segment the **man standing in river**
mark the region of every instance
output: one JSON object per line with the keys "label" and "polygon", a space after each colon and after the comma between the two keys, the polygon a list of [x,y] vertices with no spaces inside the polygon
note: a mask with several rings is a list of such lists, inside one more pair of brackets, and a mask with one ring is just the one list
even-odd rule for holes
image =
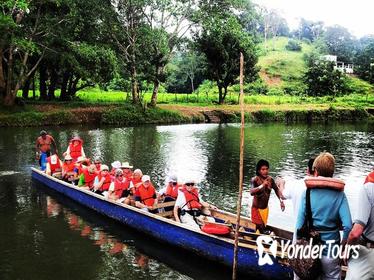
{"label": "man standing in river", "polygon": [[51,145],[53,145],[55,153],[56,155],[57,153],[57,147],[54,138],[50,135],[44,130],[42,130],[39,137],[37,138],[36,143],[36,157],[38,161],[39,159],[39,164],[41,168],[43,171],[46,169],[47,159],[51,154]]}
{"label": "man standing in river", "polygon": [[260,159],[256,166],[256,176],[251,180],[252,184],[252,187],[250,191],[250,195],[254,196],[252,204],[251,213],[252,222],[256,225],[256,231],[259,231],[261,233],[265,233],[269,210],[268,205],[271,192],[273,188],[280,202],[281,210],[284,211],[285,207],[284,203],[281,198],[281,193],[278,187],[271,176],[269,176],[269,162],[265,160]]}

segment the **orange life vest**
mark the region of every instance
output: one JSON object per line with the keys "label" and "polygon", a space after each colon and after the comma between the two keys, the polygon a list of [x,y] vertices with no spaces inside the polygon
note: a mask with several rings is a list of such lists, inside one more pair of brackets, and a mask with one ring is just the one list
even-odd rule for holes
{"label": "orange life vest", "polygon": [[90,187],[91,188],[92,188],[94,181],[94,180],[96,176],[96,172],[95,172],[91,174],[89,173],[88,169],[84,169],[83,172],[84,179],[86,186]]}
{"label": "orange life vest", "polygon": [[165,195],[172,198],[176,199],[178,195],[179,186],[177,185],[173,186],[173,185],[168,184],[166,188],[166,190]]}
{"label": "orange life vest", "polygon": [[63,163],[63,167],[62,168],[65,173],[74,172],[75,164],[72,162],[68,163]]}
{"label": "orange life vest", "polygon": [[48,162],[50,166],[51,174],[53,174],[57,172],[61,172],[62,168],[59,158],[56,155],[57,160],[55,164],[52,163],[51,156],[47,158],[47,162]]}
{"label": "orange life vest", "polygon": [[[107,191],[109,188],[112,180],[111,179],[111,175],[108,173],[105,177],[104,183],[102,185],[99,190],[100,191]],[[102,177],[101,172],[98,176],[99,181],[101,181]]]}
{"label": "orange life vest", "polygon": [[79,141],[79,144],[76,146],[73,145],[73,143],[72,141],[69,145],[70,155],[73,159],[75,161],[83,154],[81,153],[82,147],[82,142]]}
{"label": "orange life vest", "polygon": [[331,189],[339,191],[344,191],[344,187],[345,185],[344,181],[334,178],[318,176],[319,177],[309,177],[304,180],[305,183],[307,188],[324,188]]}
{"label": "orange life vest", "polygon": [[[199,201],[199,196],[198,191],[196,188],[191,191],[191,192],[186,189],[183,189],[182,191],[185,197],[186,201],[186,205],[188,206],[189,210],[196,209],[200,209],[202,208],[202,204]],[[183,205],[182,209],[184,207]]]}
{"label": "orange life vest", "polygon": [[364,184],[369,183],[374,183],[374,171],[372,171],[372,172],[368,174],[365,180]]}
{"label": "orange life vest", "polygon": [[124,179],[121,181],[120,181],[117,179],[115,179],[114,182],[114,190],[115,194],[117,197],[121,197],[123,192],[123,191],[128,189],[129,185],[130,182],[125,179]]}
{"label": "orange life vest", "polygon": [[39,136],[37,140],[38,144],[38,146],[41,152],[46,152],[50,150],[50,145],[51,145],[53,140],[52,136],[48,135],[46,135],[46,139],[43,139],[42,136]]}
{"label": "orange life vest", "polygon": [[137,192],[139,195],[142,203],[148,206],[153,206],[156,196],[156,191],[152,184],[147,188],[142,184],[138,187]]}

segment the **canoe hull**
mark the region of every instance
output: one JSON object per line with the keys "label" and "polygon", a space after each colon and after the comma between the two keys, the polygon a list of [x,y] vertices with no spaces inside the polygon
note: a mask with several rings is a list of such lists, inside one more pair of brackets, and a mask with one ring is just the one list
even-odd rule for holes
{"label": "canoe hull", "polygon": [[[96,196],[66,184],[43,173],[36,169],[32,169],[32,178],[42,183],[46,186],[62,194],[83,205],[120,222],[127,226],[131,227],[161,241],[169,244],[192,252],[213,261],[230,266],[232,266],[233,254],[233,244],[224,240],[177,225],[173,222],[167,220],[131,207],[122,206],[104,199],[100,196]],[[287,267],[280,264],[273,258],[274,264],[270,265],[258,266],[258,258],[257,251],[246,247],[239,247],[238,254],[238,268],[241,273],[249,274],[261,277],[261,279],[291,279],[292,271]]]}

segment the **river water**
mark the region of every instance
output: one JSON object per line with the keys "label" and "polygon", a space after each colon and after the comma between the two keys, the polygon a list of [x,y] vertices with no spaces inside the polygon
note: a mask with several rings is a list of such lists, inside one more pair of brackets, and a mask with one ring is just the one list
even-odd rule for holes
{"label": "river water", "polygon": [[[231,276],[228,271],[179,252],[150,240],[138,233],[79,205],[32,182],[30,168],[36,165],[34,149],[35,141],[41,128],[0,128],[0,279],[149,279],[157,277],[161,279],[227,279]],[[240,129],[239,125],[196,124],[191,125],[122,127],[52,127],[47,129],[55,138],[60,152],[65,151],[69,139],[76,134],[85,139],[84,147],[88,157],[101,157],[104,162],[109,163],[115,160],[127,161],[151,176],[155,186],[163,186],[166,176],[175,172],[180,178],[192,177],[198,180],[203,198],[225,210],[234,211],[238,192],[239,139]],[[250,178],[255,174],[255,163],[263,157],[270,162],[271,175],[282,175],[290,184],[304,177],[308,159],[322,151],[331,151],[336,157],[336,176],[346,181],[346,191],[353,216],[357,207],[357,191],[367,174],[374,166],[374,127],[368,124],[357,123],[353,124],[319,124],[309,125],[259,124],[247,125],[245,131],[244,185],[243,214],[248,215],[250,200],[248,192]],[[286,210],[283,214],[274,195],[271,197],[269,222],[274,225],[289,229],[293,228],[294,216],[291,203],[286,201]]]}

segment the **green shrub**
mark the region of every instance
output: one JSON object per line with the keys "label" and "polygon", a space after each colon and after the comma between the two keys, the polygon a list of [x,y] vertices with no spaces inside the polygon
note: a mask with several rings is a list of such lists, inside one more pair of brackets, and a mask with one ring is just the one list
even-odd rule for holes
{"label": "green shrub", "polygon": [[300,51],[302,50],[301,43],[295,40],[291,40],[293,39],[289,40],[285,48],[287,49],[285,50],[294,51]]}

